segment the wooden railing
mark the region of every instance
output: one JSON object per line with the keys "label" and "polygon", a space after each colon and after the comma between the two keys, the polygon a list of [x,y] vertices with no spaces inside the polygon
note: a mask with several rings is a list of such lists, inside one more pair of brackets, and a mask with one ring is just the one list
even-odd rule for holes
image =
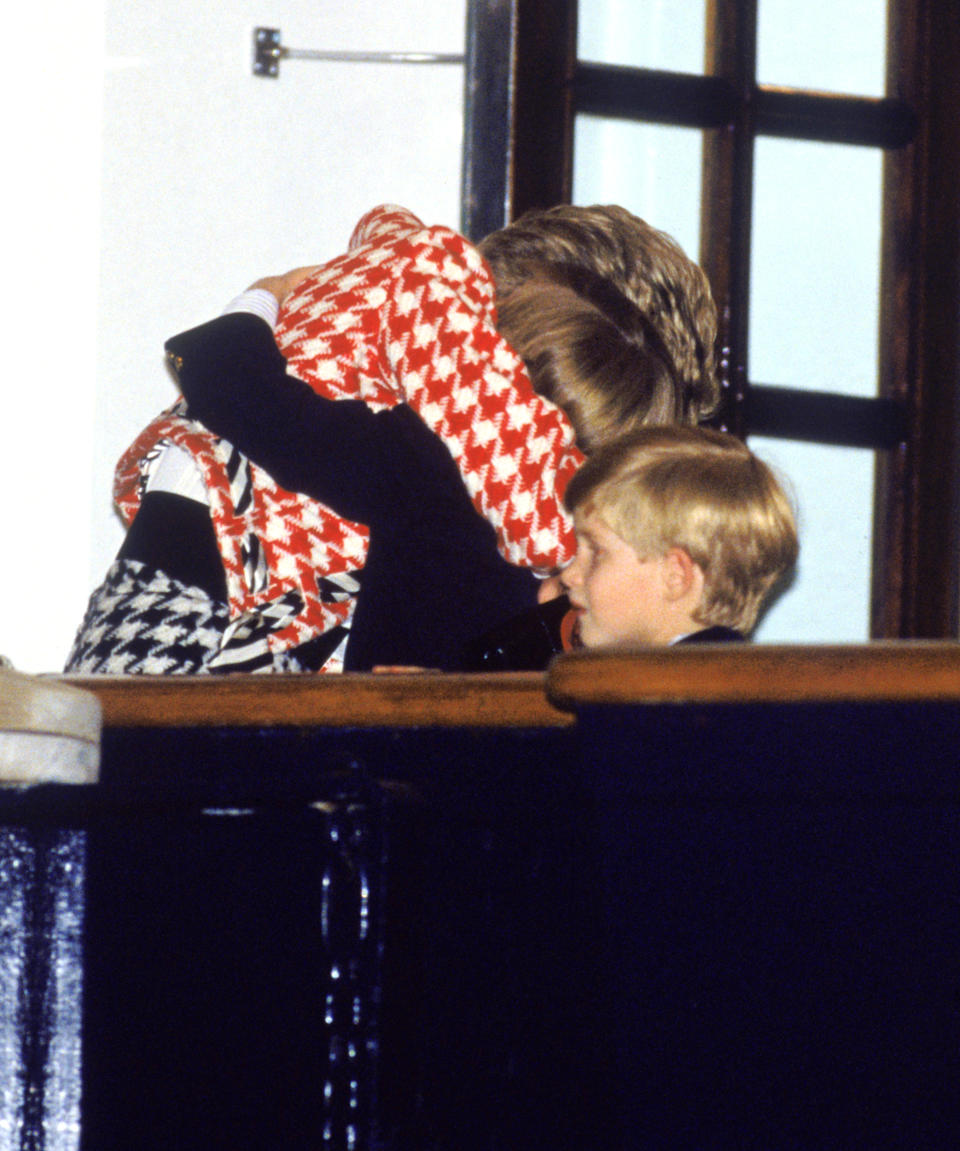
{"label": "wooden railing", "polygon": [[105,726],[122,727],[258,726],[289,725],[319,727],[413,727],[417,726],[480,727],[566,727],[574,716],[553,706],[546,695],[546,676],[536,673],[496,675],[421,674],[350,674],[331,676],[268,676],[74,677],[69,682],[93,691],[101,701]]}
{"label": "wooden railing", "polygon": [[559,658],[546,673],[473,674],[351,674],[336,676],[65,677],[68,682],[94,692],[101,701],[105,727],[271,726],[286,725],[325,727],[565,727],[573,723],[577,705],[598,703],[733,702],[960,700],[960,643],[888,641],[862,645],[783,646],[767,645],[686,646],[640,650],[628,654],[585,652]]}
{"label": "wooden railing", "polygon": [[766,645],[681,646],[627,654],[584,652],[558,660],[549,671],[547,690],[555,706],[574,708],[580,705],[601,703],[716,702],[789,703],[803,701],[834,702],[960,700],[960,643],[887,641],[861,645],[780,646]]}
{"label": "wooden railing", "polygon": [[[87,1006],[82,1127],[98,1151],[125,1151],[133,1129],[143,1150],[283,1147],[312,1151],[333,1131],[333,1145],[376,1146],[372,1131],[415,1148],[586,1147],[600,1151],[707,1146],[960,1146],[955,1070],[960,1041],[956,970],[960,951],[960,644],[896,642],[863,645],[686,647],[562,656],[543,674],[71,678],[101,700],[104,762],[87,820]],[[334,1051],[323,1003],[340,1012]],[[360,1053],[348,1067],[340,1049]]]}

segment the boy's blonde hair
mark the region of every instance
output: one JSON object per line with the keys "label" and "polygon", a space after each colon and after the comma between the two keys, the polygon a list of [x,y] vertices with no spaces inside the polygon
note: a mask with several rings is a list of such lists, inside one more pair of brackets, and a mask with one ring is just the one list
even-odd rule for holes
{"label": "boy's blonde hair", "polygon": [[[479,249],[488,262],[497,287],[498,328],[527,364],[538,390],[537,361],[549,342],[538,330],[546,301],[554,294],[554,314],[567,309],[570,315],[565,331],[555,325],[555,353],[563,359],[561,375],[569,393],[587,390],[586,411],[597,411],[601,426],[588,428],[590,441],[602,441],[619,418],[621,432],[638,425],[664,422],[697,423],[714,412],[720,397],[714,358],[717,324],[716,309],[707,277],[674,240],[618,205],[563,206],[531,211],[480,241]],[[620,364],[619,374],[595,370],[602,357]]]}
{"label": "boy's blonde hair", "polygon": [[603,446],[589,458],[571,481],[564,496],[567,510],[597,515],[642,558],[661,556],[675,546],[686,551],[704,573],[703,599],[693,618],[705,626],[724,625],[748,634],[755,625],[762,602],[780,578],[795,565],[799,548],[793,508],[773,471],[733,435],[702,428],[650,427]]}

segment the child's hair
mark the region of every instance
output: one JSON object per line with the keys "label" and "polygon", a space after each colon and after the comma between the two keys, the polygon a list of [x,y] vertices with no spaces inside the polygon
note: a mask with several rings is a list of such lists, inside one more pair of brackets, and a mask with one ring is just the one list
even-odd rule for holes
{"label": "child's hair", "polygon": [[693,618],[705,626],[724,625],[748,633],[754,628],[761,604],[774,585],[796,562],[799,547],[793,508],[773,471],[733,435],[704,428],[649,427],[601,447],[579,470],[568,485],[564,502],[569,511],[597,515],[642,558],[661,556],[674,547],[684,549],[704,573],[703,599]]}
{"label": "child's hair", "polygon": [[[535,387],[567,409],[578,432],[590,445],[604,440],[613,428],[620,432],[655,423],[697,423],[715,411],[720,393],[715,371],[716,309],[707,277],[674,240],[619,206],[562,206],[531,211],[481,241],[478,248],[488,262],[497,287],[498,328],[527,364]],[[580,428],[566,404],[582,392],[585,396]]]}

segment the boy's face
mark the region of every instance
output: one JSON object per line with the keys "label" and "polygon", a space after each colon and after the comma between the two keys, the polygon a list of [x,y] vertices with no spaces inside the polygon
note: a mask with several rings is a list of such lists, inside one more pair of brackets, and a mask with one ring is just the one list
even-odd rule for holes
{"label": "boy's face", "polygon": [[625,646],[640,643],[666,644],[677,635],[664,582],[666,556],[643,559],[595,513],[577,514],[575,520],[578,549],[574,560],[560,575],[572,604],[580,613],[577,623],[579,640],[584,646],[613,645]]}

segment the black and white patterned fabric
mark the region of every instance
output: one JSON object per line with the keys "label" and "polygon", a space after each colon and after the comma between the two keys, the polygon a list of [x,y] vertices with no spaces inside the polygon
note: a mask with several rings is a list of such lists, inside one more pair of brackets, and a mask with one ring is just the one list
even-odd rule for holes
{"label": "black and white patterned fabric", "polygon": [[220,650],[222,637],[228,621],[228,609],[201,589],[184,584],[136,560],[119,559],[112,564],[102,584],[92,594],[64,670],[74,674],[150,674],[193,673],[203,671]]}
{"label": "black and white patterned fabric", "polygon": [[64,670],[69,674],[180,674],[246,672],[316,672],[334,655],[342,659],[350,629],[344,625],[292,650],[272,651],[267,641],[274,628],[301,609],[295,593],[270,606],[267,618],[262,611],[230,621],[227,606],[210,596],[204,589],[183,583],[140,561],[122,558],[114,562],[101,585],[92,594]]}

